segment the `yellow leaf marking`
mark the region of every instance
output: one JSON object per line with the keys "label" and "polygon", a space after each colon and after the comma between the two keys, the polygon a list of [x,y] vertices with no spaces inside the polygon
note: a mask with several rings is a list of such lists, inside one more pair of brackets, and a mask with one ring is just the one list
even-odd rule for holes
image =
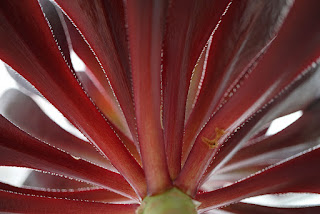
{"label": "yellow leaf marking", "polygon": [[215,131],[215,138],[211,140],[205,137],[203,137],[201,138],[204,143],[205,143],[212,149],[216,148],[219,145],[217,144],[219,139],[224,135],[225,131],[222,129],[216,128]]}

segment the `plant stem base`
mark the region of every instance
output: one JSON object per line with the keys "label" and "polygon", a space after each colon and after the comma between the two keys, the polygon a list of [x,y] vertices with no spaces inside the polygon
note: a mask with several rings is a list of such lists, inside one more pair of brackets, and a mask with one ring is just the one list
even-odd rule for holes
{"label": "plant stem base", "polygon": [[137,210],[136,213],[139,214],[195,214],[197,213],[196,208],[196,206],[191,198],[187,195],[178,189],[177,188],[173,188],[169,190],[158,195],[150,196],[146,197],[143,201],[141,205]]}

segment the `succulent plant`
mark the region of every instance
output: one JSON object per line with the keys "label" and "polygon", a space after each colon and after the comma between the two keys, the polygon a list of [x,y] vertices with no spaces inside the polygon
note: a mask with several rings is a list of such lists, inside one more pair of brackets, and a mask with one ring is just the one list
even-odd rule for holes
{"label": "succulent plant", "polygon": [[[35,169],[22,188],[0,182],[0,211],[10,213],[134,213],[143,214],[202,213],[320,213],[320,206],[291,208],[270,207],[242,202],[247,198],[260,195],[294,193],[320,193],[320,140],[320,65],[320,0],[241,0],[91,0],[0,0],[0,58],[15,72],[14,76],[24,89],[7,91],[0,99],[0,165]],[[49,118],[34,101],[35,97],[48,100],[86,137],[82,140],[67,132]],[[265,135],[273,119],[302,110],[303,115],[291,125],[276,134]],[[76,53],[86,65],[83,71],[75,70],[70,55]]]}

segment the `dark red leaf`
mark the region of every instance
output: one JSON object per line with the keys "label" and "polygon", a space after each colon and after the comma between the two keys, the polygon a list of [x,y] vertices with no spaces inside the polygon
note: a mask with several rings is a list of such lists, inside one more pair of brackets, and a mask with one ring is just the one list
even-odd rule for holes
{"label": "dark red leaf", "polygon": [[[124,10],[122,1],[104,1],[100,0],[89,2],[85,0],[66,1],[62,0],[56,0],[56,2],[77,27],[80,32],[90,46],[91,50],[95,53],[96,60],[92,58],[92,54],[88,52],[87,48],[82,39],[78,36],[74,38],[73,42],[75,50],[85,62],[93,64],[97,59],[99,62],[99,66],[97,70],[89,66],[97,81],[104,87],[108,87],[109,81],[122,109],[129,126],[131,133],[136,141],[135,118],[131,85],[130,80],[129,61],[127,44],[126,39],[125,27]],[[73,36],[76,32],[71,32]]]}
{"label": "dark red leaf", "polygon": [[320,207],[318,206],[305,207],[287,208],[271,207],[258,205],[245,203],[236,203],[221,209],[230,212],[234,214],[285,214],[312,214],[319,213],[320,211]]}
{"label": "dark red leaf", "polygon": [[43,196],[55,198],[72,199],[87,200],[91,201],[112,202],[130,202],[130,199],[104,189],[95,187],[91,187],[76,189],[58,189],[40,188],[21,187],[17,187],[7,184],[0,182],[0,191],[2,190],[10,192],[16,192],[20,194],[28,195]]}
{"label": "dark red leaf", "polygon": [[134,94],[135,107],[137,119],[137,125],[141,154],[148,187],[148,193],[152,195],[158,193],[171,186],[171,182],[166,161],[165,147],[163,140],[163,136],[160,119],[160,111],[161,93],[160,89],[161,65],[161,52],[167,4],[167,1],[129,1],[125,3],[126,7],[128,27],[128,36],[132,69],[132,75]]}
{"label": "dark red leaf", "polygon": [[276,134],[268,137],[266,137],[259,141],[240,150],[227,164],[222,170],[225,171],[233,169],[238,169],[244,166],[245,167],[266,163],[273,164],[279,161],[289,157],[295,154],[319,144],[320,135],[319,131],[320,125],[320,102],[315,100],[315,103],[305,110],[301,118],[300,118],[288,127]]}
{"label": "dark red leaf", "polygon": [[109,83],[103,72],[101,67],[94,54],[84,39],[75,27],[68,18],[64,18],[66,23],[72,44],[73,49],[79,57],[83,60],[87,67],[86,68],[85,73],[81,72],[77,72],[77,76],[78,76],[83,86],[99,108],[109,120],[123,132],[128,136],[132,137],[127,124],[127,123],[119,105],[119,104]]}
{"label": "dark red leaf", "polygon": [[86,182],[81,182],[83,181],[68,178],[64,177],[60,177],[60,176],[43,172],[37,170],[33,170],[24,181],[23,186],[35,188],[43,188],[48,189],[46,188],[53,189],[75,189],[93,187],[93,185]]}
{"label": "dark red leaf", "polygon": [[[94,72],[87,68],[86,72],[95,80],[95,85],[92,85],[91,81],[88,83],[86,74],[84,78],[80,78],[81,83],[97,105],[110,121],[120,129],[124,131],[131,136],[127,129],[128,129],[125,119],[117,101],[114,96],[111,88],[101,69],[100,65],[94,55],[85,41],[70,20],[63,15],[60,9],[56,9],[54,5],[50,1],[46,0],[41,0],[40,2],[44,13],[49,22],[55,36],[55,38],[58,42],[63,53],[64,54],[69,65],[72,65],[70,58],[70,53],[69,49],[73,48],[74,49],[79,50],[80,55],[86,59],[86,62],[89,66]],[[100,83],[95,76],[96,73],[102,74],[102,79],[105,81],[103,87]]]}
{"label": "dark red leaf", "polygon": [[4,93],[0,99],[0,113],[17,126],[29,134],[55,147],[63,150],[75,156],[95,163],[108,168],[114,169],[106,158],[103,157],[93,145],[78,138],[69,133],[60,127],[48,117],[30,97],[15,89],[10,89]]}
{"label": "dark red leaf", "polygon": [[[204,173],[214,156],[213,162],[214,168],[223,165],[241,146],[247,139],[243,140],[243,137],[250,132],[258,131],[252,128],[259,122],[259,128],[270,121],[261,121],[261,119],[268,111],[275,114],[276,110],[271,108],[282,101],[292,90],[300,85],[311,76],[316,70],[316,61],[320,55],[320,32],[317,27],[317,17],[320,18],[318,12],[315,8],[319,7],[320,2],[315,0],[306,2],[296,1],[277,37],[271,45],[264,57],[253,71],[248,75],[243,76],[246,80],[239,81],[245,83],[234,92],[232,89],[224,104],[210,120],[198,136],[196,140],[193,148],[183,169],[176,182],[180,188],[191,194],[195,193],[202,175]],[[274,119],[270,115],[268,119]]]}
{"label": "dark red leaf", "polygon": [[203,80],[205,73],[206,63],[208,51],[208,47],[209,42],[208,41],[205,47],[202,51],[200,56],[192,72],[189,88],[186,104],[185,120],[185,124],[189,118],[192,111],[196,102],[197,101],[201,86],[202,86]]}
{"label": "dark red leaf", "polygon": [[[112,98],[112,91],[109,91],[110,88],[106,88],[101,91],[96,86],[93,82],[85,72],[77,72],[77,75],[83,86],[88,92],[94,101],[104,114],[114,124],[110,124],[110,125],[120,138],[130,152],[139,163],[142,161],[140,159],[139,148],[132,140],[132,137],[122,113],[119,108],[114,105],[117,105],[116,100],[114,103],[110,101]],[[104,93],[108,92],[108,100]]]}
{"label": "dark red leaf", "polygon": [[[13,0],[13,1],[1,1],[1,13],[0,40],[1,44],[0,57],[15,70],[21,74],[32,84],[74,125],[93,143],[99,147],[102,152],[106,154],[108,158],[115,167],[128,181],[141,196],[145,195],[146,189],[145,180],[143,171],[139,165],[128,151],[109,125],[107,121],[92,102],[91,100],[83,90],[77,79],[73,70],[69,67],[61,54],[49,28],[37,1],[23,1]],[[129,106],[132,101],[128,101]]]}
{"label": "dark red leaf", "polygon": [[271,165],[272,164],[266,163],[262,163],[264,164],[259,164],[252,166],[246,167],[242,167],[239,169],[235,169],[228,171],[219,171],[213,174],[210,174],[205,181],[201,184],[199,189],[198,192],[205,191],[212,191],[222,187],[227,186],[238,181],[255,173]]}
{"label": "dark red leaf", "polygon": [[134,214],[136,209],[139,206],[135,204],[125,205],[127,204],[111,204],[95,202],[90,202],[78,200],[62,199],[47,197],[43,197],[32,195],[19,194],[19,193],[0,190],[0,211],[3,212],[26,213],[38,214],[47,213],[78,213],[80,214],[97,213],[106,214],[104,213],[125,214]]}
{"label": "dark red leaf", "polygon": [[123,195],[136,199],[135,193],[127,182],[118,174],[89,163],[69,154],[58,150],[28,135],[12,124],[2,116],[0,118],[0,155],[1,153],[0,161],[1,165],[18,166],[27,167],[42,170],[85,181],[105,188]]}
{"label": "dark red leaf", "polygon": [[[292,109],[305,109],[313,101],[318,97],[319,91],[318,83],[320,79],[320,72],[319,65],[308,70],[302,78],[297,78],[291,86],[277,96],[277,99],[273,100],[265,106],[263,108],[259,113],[255,114],[244,123],[243,127],[239,129],[234,133],[233,137],[229,139],[229,143],[225,144],[219,152],[215,156],[205,174],[207,175],[212,172],[216,171],[226,163],[242,146],[246,146],[250,145],[250,142],[246,143],[257,131],[262,129],[265,125],[269,123],[276,118],[288,112],[291,112]],[[207,177],[205,175],[202,180],[203,180]],[[317,144],[315,142],[310,144]],[[262,167],[265,166],[263,163]],[[287,151],[290,153],[290,150]]]}
{"label": "dark red leaf", "polygon": [[5,64],[6,69],[11,78],[14,79],[17,84],[20,90],[21,89],[26,91],[26,93],[28,93],[33,94],[38,96],[43,97],[39,91],[29,82],[18,73],[9,66],[8,66]]}
{"label": "dark red leaf", "polygon": [[51,1],[45,0],[39,0],[40,5],[43,12],[47,21],[48,21],[50,25],[50,29],[51,29],[54,35],[54,36],[58,43],[60,47],[60,51],[62,51],[64,55],[66,62],[67,60],[68,65],[72,66],[70,55],[70,45],[67,38],[66,31],[66,26],[63,19],[63,15],[60,10],[58,10]]}
{"label": "dark red leaf", "polygon": [[318,164],[320,160],[320,149],[319,146],[304,153],[300,154],[272,167],[265,169],[250,177],[237,182],[229,186],[215,190],[215,191],[200,194],[196,196],[196,200],[201,201],[200,210],[202,211],[227,205],[249,197],[260,195],[273,193],[296,192],[303,192],[320,193],[320,188],[318,180],[320,179],[320,174],[318,168]]}
{"label": "dark red leaf", "polygon": [[247,0],[243,1],[233,1],[228,11],[222,20],[213,36],[212,43],[209,48],[209,56],[205,76],[197,102],[189,119],[185,129],[183,156],[183,162],[185,161],[190,151],[192,143],[202,127],[209,119],[213,112],[217,109],[227,90],[238,77],[245,68],[253,61],[257,61],[265,51],[266,47],[274,37],[280,25],[286,14],[285,11],[288,10],[288,3],[283,1],[264,1]]}
{"label": "dark red leaf", "polygon": [[185,116],[185,108],[191,75],[197,60],[211,33],[218,22],[230,0],[217,0],[213,2],[210,0],[199,1],[193,0],[176,0],[171,2],[168,11],[167,24],[164,38],[163,55],[163,105],[163,117],[164,137],[167,153],[169,170],[171,178],[175,179],[180,171],[181,167],[181,156],[183,131]]}

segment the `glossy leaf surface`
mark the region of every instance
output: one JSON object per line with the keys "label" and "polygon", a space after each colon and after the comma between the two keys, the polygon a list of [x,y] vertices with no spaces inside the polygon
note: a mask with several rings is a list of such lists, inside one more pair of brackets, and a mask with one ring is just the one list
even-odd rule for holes
{"label": "glossy leaf surface", "polygon": [[[141,195],[145,194],[146,189],[143,171],[108,124],[108,121],[104,118],[85,92],[77,80],[73,70],[67,64],[53,39],[53,35],[49,28],[38,3],[35,0],[23,5],[23,1],[5,1],[1,3],[1,30],[7,33],[1,33],[1,44],[3,47],[0,53],[1,58],[21,74],[29,81],[58,109],[92,142],[99,147],[100,150],[108,156],[108,158],[121,174],[126,177],[130,184],[135,186],[136,191]],[[38,54],[45,49],[47,54]],[[34,16],[28,16],[31,12]],[[21,19],[21,16],[28,17]],[[54,62],[50,59],[56,59]]]}
{"label": "glossy leaf surface", "polygon": [[164,137],[168,158],[168,162],[171,178],[175,179],[180,171],[181,165],[182,140],[185,115],[185,108],[189,85],[192,71],[200,54],[210,35],[230,1],[224,0],[211,1],[175,0],[170,3],[167,16],[167,24],[164,38],[163,53],[163,94],[163,119]]}
{"label": "glossy leaf surface", "polygon": [[[231,157],[240,146],[240,137],[245,132],[252,132],[253,125],[259,121],[264,113],[266,107],[271,108],[270,104],[275,105],[275,99],[278,102],[283,99],[284,95],[301,83],[303,79],[315,72],[315,67],[311,64],[318,59],[320,52],[320,33],[317,29],[313,27],[319,14],[314,8],[319,4],[316,0],[309,3],[297,2],[292,8],[277,37],[271,45],[266,54],[260,62],[249,75],[244,75],[243,84],[236,92],[231,92],[226,99],[226,102],[214,116],[210,120],[197,137],[195,144],[181,173],[177,181],[178,186],[188,192],[194,194],[202,175],[210,163],[215,153],[220,153],[222,159],[218,158],[214,160],[217,165],[221,160],[227,161],[227,156]],[[229,143],[237,137],[237,143]],[[240,130],[242,134],[234,134]],[[245,124],[250,120],[250,126]],[[260,116],[255,117],[257,111]],[[282,71],[280,76],[278,71]],[[259,86],[257,89],[257,82]],[[299,21],[296,20],[300,17]]]}
{"label": "glossy leaf surface", "polygon": [[249,65],[260,60],[277,31],[286,14],[290,3],[279,1],[265,1],[261,2],[255,1],[233,1],[227,12],[222,18],[221,22],[215,32],[209,50],[208,62],[204,79],[197,102],[190,117],[185,129],[186,134],[184,137],[184,155],[183,159],[185,160],[191,148],[190,145],[202,127],[209,119],[212,114],[217,110],[219,105],[230,89],[230,87],[234,87],[233,92],[237,90],[239,86],[234,86],[242,72],[246,70]]}
{"label": "glossy leaf surface", "polygon": [[0,113],[17,126],[29,134],[53,146],[63,150],[75,156],[107,167],[111,167],[109,161],[101,155],[95,147],[88,142],[86,142],[76,137],[64,130],[49,118],[31,98],[15,89],[12,89],[5,92],[0,99]]}
{"label": "glossy leaf surface", "polygon": [[[164,31],[165,17],[165,10],[167,6],[167,1],[160,2],[162,1],[127,1],[126,6],[128,29],[128,36],[132,69],[132,77],[134,93],[134,97],[137,120],[137,126],[143,164],[147,181],[149,194],[155,194],[161,192],[161,190],[169,188],[171,184],[167,165],[161,125],[160,105],[161,99],[160,85],[161,69],[161,50]],[[140,16],[151,17],[148,19],[141,19]],[[144,41],[141,45],[139,41]]]}
{"label": "glossy leaf surface", "polygon": [[235,214],[253,214],[257,213],[262,214],[268,214],[272,213],[279,214],[303,214],[301,213],[308,214],[312,214],[320,212],[320,207],[318,206],[290,208],[269,207],[251,204],[241,203],[237,203],[222,209]]}
{"label": "glossy leaf surface", "polygon": [[[200,210],[210,209],[228,205],[232,203],[237,202],[245,198],[265,194],[272,193],[295,192],[307,192],[320,193],[320,188],[317,181],[320,175],[317,169],[317,164],[319,160],[320,149],[317,147],[312,150],[290,159],[282,163],[265,170],[263,170],[256,174],[231,185],[211,192],[200,194],[195,198],[202,203],[200,206]],[[262,179],[265,182],[261,182]],[[308,167],[304,166],[308,165]]]}
{"label": "glossy leaf surface", "polygon": [[79,213],[83,214],[92,212],[97,213],[105,213],[105,212],[117,214],[125,214],[134,213],[138,205],[127,205],[121,204],[121,205],[91,202],[75,200],[62,199],[46,197],[41,197],[33,195],[27,195],[21,194],[14,192],[9,192],[0,190],[0,201],[1,199],[0,207],[0,211],[4,212],[8,212],[39,213]]}
{"label": "glossy leaf surface", "polygon": [[58,150],[38,140],[23,132],[12,124],[2,116],[0,118],[0,147],[2,156],[0,158],[1,165],[14,166],[20,166],[43,170],[86,181],[106,188],[118,192],[127,196],[135,198],[135,194],[126,181],[118,174],[94,165],[66,153]]}
{"label": "glossy leaf surface", "polygon": [[[57,0],[56,2],[74,23],[80,31],[94,52],[95,55],[99,61],[100,69],[92,69],[92,72],[99,82],[103,87],[108,84],[109,79],[111,86],[115,93],[126,118],[133,137],[136,139],[135,118],[130,78],[128,58],[128,50],[126,40],[123,3],[120,1],[107,1],[99,0],[91,2],[84,0],[78,0],[70,2]],[[80,54],[86,62],[87,58],[90,63],[92,57],[89,53],[87,54],[83,52]],[[79,38],[76,42],[80,41]]]}
{"label": "glossy leaf surface", "polygon": [[28,195],[43,196],[57,198],[74,199],[94,201],[113,202],[129,201],[129,199],[120,195],[117,194],[104,189],[93,187],[89,188],[71,189],[39,189],[27,187],[25,188],[12,186],[4,183],[0,182],[0,189],[4,191],[16,192],[22,194]]}

